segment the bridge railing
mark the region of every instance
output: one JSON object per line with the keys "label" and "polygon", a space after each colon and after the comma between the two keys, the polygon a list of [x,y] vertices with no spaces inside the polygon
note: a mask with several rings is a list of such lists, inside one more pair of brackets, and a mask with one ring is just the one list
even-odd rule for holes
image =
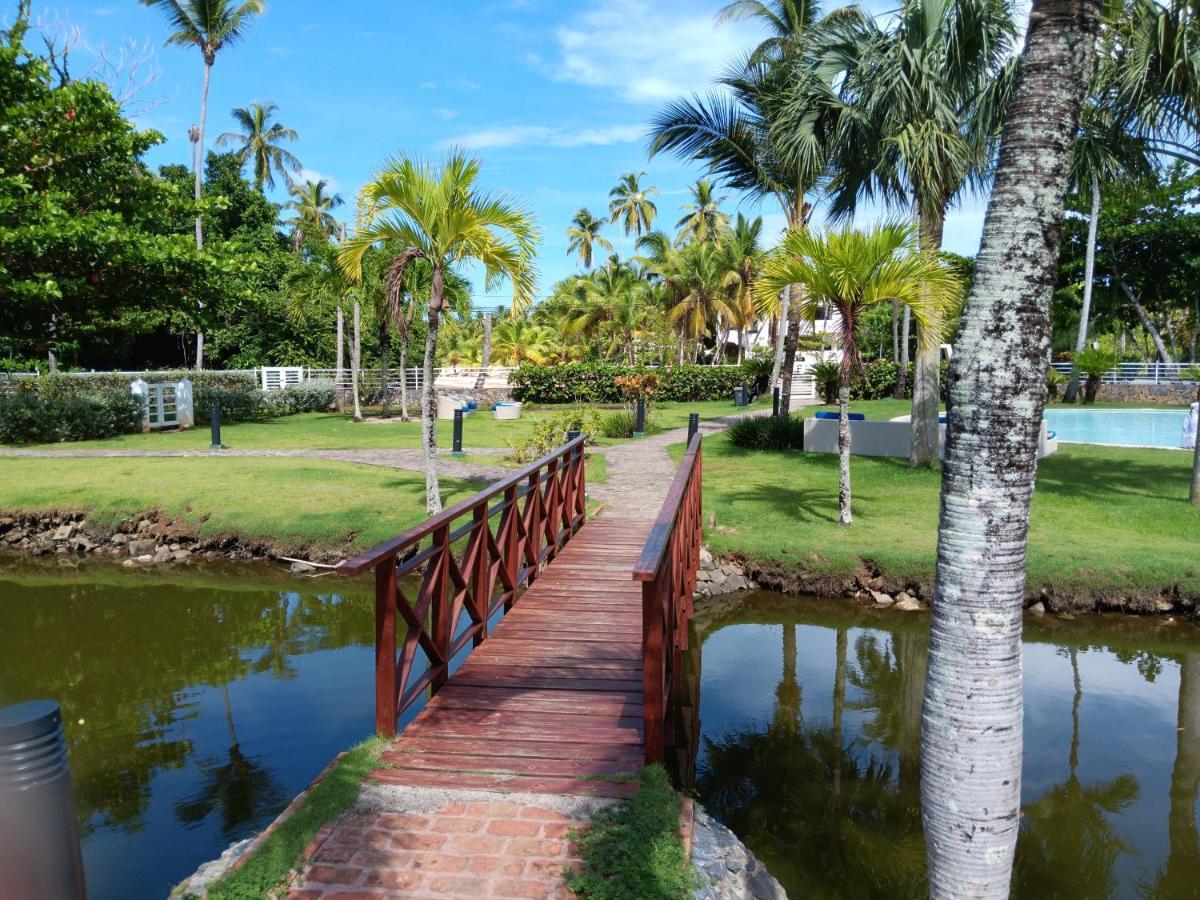
{"label": "bridge railing", "polygon": [[[435,692],[449,679],[451,661],[469,644],[479,645],[488,637],[489,621],[500,609],[510,609],[522,591],[582,526],[586,513],[584,447],[586,436],[579,436],[517,472],[390,540],[338,566],[338,574],[353,575],[375,570],[376,730],[382,736],[395,735],[397,719],[429,689]],[[402,585],[403,577],[421,571],[415,591]],[[419,649],[427,656],[428,666],[423,672],[414,670]],[[408,626],[401,643],[397,638],[397,615]],[[469,618],[465,628],[459,625],[464,610]]]}
{"label": "bridge railing", "polygon": [[664,762],[666,749],[674,744],[674,716],[675,698],[682,689],[683,655],[688,647],[688,629],[692,613],[702,538],[702,437],[697,433],[691,441],[633,572],[634,580],[642,582],[643,668],[643,704],[645,759],[647,763]]}

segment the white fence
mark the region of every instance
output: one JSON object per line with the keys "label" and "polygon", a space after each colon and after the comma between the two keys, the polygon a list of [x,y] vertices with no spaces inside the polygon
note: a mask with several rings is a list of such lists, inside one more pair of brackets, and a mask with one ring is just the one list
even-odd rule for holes
{"label": "white fence", "polygon": [[[1123,362],[1103,376],[1102,381],[1106,383],[1137,383],[1170,384],[1183,381],[1179,374],[1184,370],[1193,367],[1197,363]],[[1073,370],[1073,364],[1069,362],[1056,362],[1051,366],[1064,375],[1070,376]]]}
{"label": "white fence", "polygon": [[131,393],[143,399],[143,431],[173,427],[188,428],[194,426],[194,415],[192,389],[192,381],[185,379],[175,382],[163,382],[149,383],[139,378],[131,382]]}

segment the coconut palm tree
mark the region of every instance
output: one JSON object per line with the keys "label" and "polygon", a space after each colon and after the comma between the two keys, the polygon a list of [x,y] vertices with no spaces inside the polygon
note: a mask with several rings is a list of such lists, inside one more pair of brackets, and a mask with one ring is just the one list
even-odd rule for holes
{"label": "coconut palm tree", "polygon": [[599,233],[604,223],[602,219],[595,217],[585,208],[580,208],[573,217],[571,226],[567,229],[568,243],[568,255],[576,254],[585,269],[591,269],[593,262],[594,247],[598,246],[610,253],[613,245]]}
{"label": "coconut palm tree", "polygon": [[676,223],[678,233],[677,240],[681,243],[691,240],[713,243],[729,228],[730,216],[719,209],[720,204],[727,200],[726,196],[715,196],[712,182],[706,178],[701,178],[690,189],[693,201],[680,207],[684,214]]}
{"label": "coconut palm tree", "polygon": [[305,235],[331,236],[339,231],[340,225],[331,210],[342,206],[344,202],[340,195],[327,193],[329,183],[325,178],[316,182],[308,181],[290,186],[290,193],[292,197],[284,206],[293,212],[292,218],[294,250],[298,252]]}
{"label": "coconut palm tree", "polygon": [[472,259],[484,268],[487,288],[495,288],[504,277],[512,283],[514,311],[522,312],[532,303],[535,283],[534,255],[538,234],[532,215],[508,197],[484,193],[477,184],[481,166],[479,160],[460,151],[452,151],[440,166],[400,157],[390,160],[360,192],[359,226],[340,252],[340,263],[352,279],[360,279],[362,259],[368,249],[379,242],[393,242],[399,248],[388,271],[388,295],[402,295],[408,268],[415,260],[424,259],[432,269],[422,381],[422,447],[425,459],[427,508],[431,516],[442,509],[437,473],[436,397],[433,381],[439,323],[446,304],[444,286],[448,267]]}
{"label": "coconut palm tree", "polygon": [[[726,18],[757,17],[766,20],[774,31],[767,43],[719,80],[721,91],[679,100],[667,106],[652,122],[650,156],[667,150],[682,158],[703,162],[724,185],[756,199],[772,198],[781,205],[789,228],[806,226],[813,207],[806,199],[827,173],[836,125],[836,106],[830,102],[832,82],[803,62],[813,42],[834,21],[859,15],[854,9],[822,17],[816,4],[785,1],[775,4],[732,2],[722,14]],[[787,412],[800,320],[793,312],[796,286],[789,286],[765,313],[776,317],[778,326],[771,386],[782,385],[781,409]],[[792,114],[785,127],[784,114]]]}
{"label": "coconut palm tree", "polygon": [[654,285],[642,279],[630,264],[618,261],[599,268],[590,278],[582,280],[583,302],[570,322],[569,333],[582,336],[589,340],[601,338],[607,341],[607,352],[610,356],[619,351],[629,365],[636,365],[638,340],[654,320],[656,298]]}
{"label": "coconut palm tree", "polygon": [[549,328],[535,324],[525,317],[507,317],[497,324],[494,330],[492,351],[494,358],[500,360],[502,365],[519,366],[529,363],[536,365],[546,365],[554,355],[554,338]]}
{"label": "coconut palm tree", "polygon": [[851,378],[861,367],[857,333],[869,308],[896,300],[910,306],[921,328],[922,340],[941,344],[946,310],[956,305],[961,294],[961,279],[936,255],[913,247],[913,229],[903,225],[883,225],[866,232],[849,229],[820,235],[794,228],[768,257],[755,289],[761,305],[769,305],[788,284],[799,283],[805,285],[801,311],[815,319],[817,307],[831,308],[838,313],[839,342],[841,346],[839,401],[839,525],[851,525],[850,445],[848,407]]}
{"label": "coconut palm tree", "polygon": [[[204,162],[204,142],[211,71],[219,51],[243,38],[256,16],[262,12],[265,5],[263,0],[141,0],[143,6],[161,8],[173,31],[165,43],[183,46],[194,46],[201,52],[204,65],[201,99],[200,123],[195,136],[194,197],[198,204],[201,198],[202,173]],[[204,334],[198,330],[196,344],[196,369],[203,369]],[[201,214],[198,210],[195,220],[195,240],[198,249],[203,247],[203,227]]]}
{"label": "coconut palm tree", "polygon": [[232,115],[240,127],[240,132],[225,132],[217,138],[217,146],[239,145],[236,152],[241,164],[252,161],[255,187],[261,192],[267,187],[273,189],[275,185],[274,174],[278,173],[290,188],[292,184],[292,175],[302,169],[299,159],[280,144],[298,139],[297,131],[271,120],[278,108],[275,103],[269,102],[264,105],[254,101],[249,107],[232,109]]}
{"label": "coconut palm tree", "polygon": [[[765,256],[760,245],[762,226],[761,216],[749,221],[739,212],[734,227],[724,234],[718,246],[726,283],[730,291],[731,324],[739,329],[738,359],[741,363],[747,348],[746,333],[758,314],[752,289]],[[719,348],[719,353],[723,355],[727,333]]]}
{"label": "coconut palm tree", "polygon": [[660,273],[664,287],[668,321],[679,329],[683,346],[690,345],[692,349],[692,362],[697,361],[704,336],[711,332],[715,337],[719,329],[718,321],[723,317],[730,318],[735,314],[730,303],[730,292],[718,249],[706,243],[690,243],[670,252]]}
{"label": "coconut palm tree", "polygon": [[[946,212],[965,187],[981,184],[990,165],[1005,99],[1011,85],[1011,51],[1015,28],[1008,0],[904,0],[894,22],[865,17],[843,23],[822,53],[822,66],[844,66],[839,92],[844,107],[836,150],[831,209],[835,218],[852,215],[860,196],[874,196],[911,205],[923,250],[940,251]],[[923,339],[915,370],[910,461],[914,466],[938,463],[939,346]],[[796,115],[808,113],[801,102]]]}
{"label": "coconut palm tree", "polygon": [[1022,733],[1021,641],[1028,525],[1045,397],[1044,375],[1050,342],[1050,307],[1057,274],[1063,202],[1070,175],[1072,149],[1089,80],[1100,18],[1100,0],[1034,0],[1004,129],[976,267],[955,345],[949,380],[950,410],[944,457],[935,584],[922,729],[922,804],[931,897],[1008,898],[1020,814]]}
{"label": "coconut palm tree", "polygon": [[626,235],[634,234],[640,237],[644,232],[649,232],[657,215],[657,207],[650,198],[659,194],[658,187],[642,187],[639,180],[645,176],[645,172],[635,173],[629,172],[622,175],[617,185],[609,192],[610,202],[609,210],[610,220],[613,224],[620,223]]}

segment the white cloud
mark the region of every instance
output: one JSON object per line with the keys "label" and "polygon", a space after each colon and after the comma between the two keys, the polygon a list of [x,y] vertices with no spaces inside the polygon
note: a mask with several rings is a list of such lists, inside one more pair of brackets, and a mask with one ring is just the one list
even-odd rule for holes
{"label": "white cloud", "polygon": [[292,48],[284,46],[273,46],[267,49],[268,55],[284,58],[292,56],[296,52]]}
{"label": "white cloud", "polygon": [[459,111],[454,110],[443,107],[440,107],[433,110],[433,114],[444,121],[449,121],[459,116]]}
{"label": "white cloud", "polygon": [[454,146],[472,150],[504,148],[527,144],[537,144],[559,148],[574,148],[636,142],[644,137],[646,128],[643,124],[633,124],[574,130],[532,125],[520,125],[500,126],[464,133],[440,142],[443,147]]}
{"label": "white cloud", "polygon": [[590,0],[590,8],[556,31],[559,59],[546,69],[553,79],[611,90],[629,102],[657,104],[690,92],[708,89],[714,79],[731,61],[748,50],[758,40],[759,33],[751,23],[715,23],[713,6],[697,11],[695,3],[682,0],[654,3],[649,0]]}
{"label": "white cloud", "polygon": [[417,85],[419,89],[426,90],[432,90],[436,88],[436,83],[432,81],[422,81]]}

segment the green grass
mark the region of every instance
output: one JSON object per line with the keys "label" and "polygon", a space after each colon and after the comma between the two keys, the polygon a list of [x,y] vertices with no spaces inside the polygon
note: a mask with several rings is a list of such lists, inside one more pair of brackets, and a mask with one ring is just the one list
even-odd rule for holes
{"label": "green grass", "polygon": [[[421,473],[321,460],[265,458],[205,458],[0,459],[0,509],[10,512],[80,511],[101,522],[115,521],[157,508],[170,517],[195,523],[201,535],[235,534],[242,538],[270,540],[283,553],[311,548],[342,549],[367,547],[395,535],[425,518],[424,477]],[[443,500],[448,506],[479,490],[478,482],[442,477]]]}
{"label": "green grass", "polygon": [[634,797],[603,809],[596,814],[591,823],[577,838],[582,864],[580,872],[567,876],[568,886],[581,896],[593,900],[678,900],[689,896],[699,885],[699,880],[689,860],[679,833],[679,800],[662,766],[647,766],[639,774],[640,787]]}
{"label": "green grass", "polygon": [[[371,449],[408,449],[420,447],[420,422],[354,423],[348,415],[332,413],[307,413],[261,422],[232,424],[222,427],[222,441],[228,447],[240,449],[296,449],[329,450]],[[38,449],[57,450],[193,450],[208,449],[211,436],[206,426],[187,430],[125,435],[103,440],[58,444],[38,445]],[[472,448],[499,448],[507,446],[506,441],[528,438],[538,418],[554,413],[556,407],[546,406],[534,409],[517,421],[497,421],[486,411],[471,414],[464,420],[464,451],[469,454]],[[715,418],[736,412],[731,403],[723,400],[691,403],[662,403],[654,405],[654,415],[664,428],[686,427],[689,413],[698,411],[703,419]],[[449,449],[452,431],[451,422],[438,422],[439,444]],[[757,407],[769,406],[769,401],[760,401]]]}
{"label": "green grass", "polygon": [[[930,583],[934,568],[940,484],[940,472],[910,469],[905,460],[852,457],[853,526],[837,526],[837,458],[831,454],[742,450],[731,445],[724,434],[704,441],[704,501],[707,540],[714,550],[795,565],[818,573],[849,574],[867,560],[889,575]],[[1200,511],[1187,504],[1190,453],[1063,444],[1058,453],[1041,461],[1031,517],[1028,564],[1030,591],[1049,584],[1058,590],[1082,590],[1110,596],[1123,593],[1155,595],[1174,584],[1192,595],[1200,594],[1200,554],[1196,554],[1196,537],[1200,532]],[[677,459],[683,453],[682,443],[669,448]],[[716,528],[707,520],[715,514]]]}
{"label": "green grass", "polygon": [[353,805],[364,777],[377,766],[380,752],[387,744],[386,740],[372,737],[350,749],[304,801],[299,808],[272,833],[258,850],[241,868],[216,882],[208,891],[209,900],[257,900],[270,895],[270,891],[280,885],[290,870],[300,862],[301,854],[321,826],[334,819]]}

